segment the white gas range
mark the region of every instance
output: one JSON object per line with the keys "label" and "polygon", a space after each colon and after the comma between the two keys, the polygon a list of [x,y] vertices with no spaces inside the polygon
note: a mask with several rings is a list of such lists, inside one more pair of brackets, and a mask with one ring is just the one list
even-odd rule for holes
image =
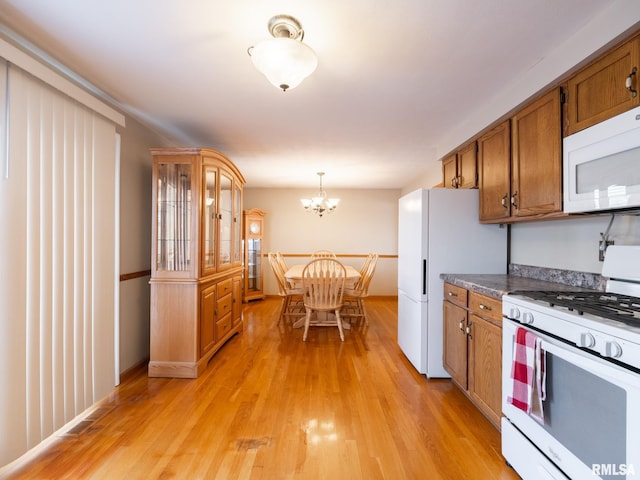
{"label": "white gas range", "polygon": [[[572,292],[530,291],[514,292],[503,297],[503,396],[502,447],[505,458],[524,479],[570,479],[601,478],[605,479],[640,478],[640,246],[612,246],[608,248],[602,275],[608,278],[606,292],[580,291]],[[530,398],[523,403],[514,402],[514,365],[526,350],[517,338],[532,340],[526,371],[535,374],[526,391]]]}

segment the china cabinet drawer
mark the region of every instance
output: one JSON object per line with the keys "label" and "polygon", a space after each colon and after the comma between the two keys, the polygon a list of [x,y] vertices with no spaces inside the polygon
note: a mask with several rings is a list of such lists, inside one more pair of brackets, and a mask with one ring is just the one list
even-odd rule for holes
{"label": "china cabinet drawer", "polygon": [[223,316],[232,311],[233,299],[232,295],[229,294],[217,300],[217,315],[219,318]]}
{"label": "china cabinet drawer", "polygon": [[217,296],[219,299],[224,296],[232,292],[232,279],[230,278],[217,283]]}
{"label": "china cabinet drawer", "polygon": [[216,338],[219,340],[223,338],[231,329],[233,324],[231,314],[227,314],[220,319],[216,324]]}

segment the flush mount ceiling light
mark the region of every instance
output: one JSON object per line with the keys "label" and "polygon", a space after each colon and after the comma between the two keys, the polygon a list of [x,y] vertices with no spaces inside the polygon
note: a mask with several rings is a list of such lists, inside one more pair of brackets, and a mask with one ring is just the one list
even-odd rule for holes
{"label": "flush mount ceiling light", "polygon": [[303,79],[310,75],[317,68],[317,59],[313,50],[303,42],[304,32],[300,23],[297,19],[287,15],[276,15],[269,20],[268,29],[273,38],[263,41],[247,50],[255,67],[266,76],[271,83],[284,91],[294,88],[301,83]]}
{"label": "flush mount ceiling light", "polygon": [[309,212],[317,213],[321,218],[324,213],[332,213],[336,208],[340,200],[336,198],[332,198],[326,199],[327,195],[322,186],[322,177],[324,176],[324,172],[318,172],[317,174],[320,179],[320,189],[316,196],[315,196],[310,199],[301,199],[301,202],[304,208]]}

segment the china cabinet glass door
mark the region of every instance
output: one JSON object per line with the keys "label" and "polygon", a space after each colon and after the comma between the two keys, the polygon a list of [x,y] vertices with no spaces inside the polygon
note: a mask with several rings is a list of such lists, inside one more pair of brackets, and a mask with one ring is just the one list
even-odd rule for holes
{"label": "china cabinet glass door", "polygon": [[215,256],[216,234],[216,183],[217,169],[205,166],[203,178],[204,183],[203,214],[202,218],[203,226],[203,238],[202,253],[203,271],[215,269]]}
{"label": "china cabinet glass door", "polygon": [[262,254],[261,243],[261,238],[249,238],[247,246],[248,250],[247,279],[248,279],[247,286],[248,294],[254,293],[262,290],[262,281],[261,274],[262,270],[261,261]]}
{"label": "china cabinet glass door", "polygon": [[218,267],[232,264],[231,263],[233,233],[232,229],[233,225],[233,186],[232,179],[221,171],[220,178],[219,219],[220,225],[219,260]]}
{"label": "china cabinet glass door", "polygon": [[191,264],[191,241],[192,189],[191,185],[192,173],[192,165],[179,163],[159,163],[157,169],[157,227],[156,257],[155,262],[156,271],[189,271]]}
{"label": "china cabinet glass door", "polygon": [[263,254],[263,221],[265,212],[259,209],[255,208],[244,212],[244,233],[245,237],[244,250],[245,273],[244,284],[244,301],[247,302],[253,300],[264,298],[263,287]]}
{"label": "china cabinet glass door", "polygon": [[236,184],[234,196],[234,209],[233,213],[234,217],[233,230],[234,239],[233,258],[233,263],[240,264],[242,260],[242,208],[241,203],[242,195],[241,190]]}

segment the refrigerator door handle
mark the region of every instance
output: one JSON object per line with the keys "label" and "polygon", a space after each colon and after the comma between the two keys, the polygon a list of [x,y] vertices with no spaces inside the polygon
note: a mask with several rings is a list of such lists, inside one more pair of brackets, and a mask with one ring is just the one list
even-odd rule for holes
{"label": "refrigerator door handle", "polygon": [[426,295],[426,286],[427,261],[426,259],[423,259],[422,272],[422,295]]}

